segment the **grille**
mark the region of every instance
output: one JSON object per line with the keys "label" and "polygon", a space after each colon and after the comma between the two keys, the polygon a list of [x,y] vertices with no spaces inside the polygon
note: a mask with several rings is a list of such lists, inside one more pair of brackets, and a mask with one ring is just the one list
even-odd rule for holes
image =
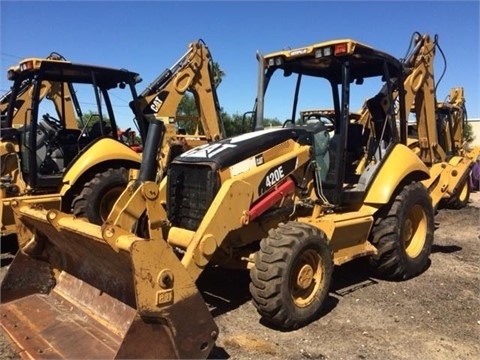
{"label": "grille", "polygon": [[203,219],[219,188],[219,181],[217,173],[209,166],[205,165],[179,164],[172,163],[169,168],[167,194],[167,210],[170,222],[175,226],[187,229],[195,232]]}

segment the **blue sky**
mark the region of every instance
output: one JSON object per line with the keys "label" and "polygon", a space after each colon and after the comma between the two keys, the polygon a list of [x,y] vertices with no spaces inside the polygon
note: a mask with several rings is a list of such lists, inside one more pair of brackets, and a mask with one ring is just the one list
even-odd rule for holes
{"label": "blue sky", "polygon": [[[1,0],[1,27],[0,31],[1,67],[0,89],[2,94],[11,86],[6,78],[7,68],[25,57],[44,57],[54,50],[71,61],[128,69],[140,73],[144,81],[137,86],[140,91],[185,53],[188,43],[202,38],[209,47],[214,59],[227,74],[218,89],[220,104],[230,114],[241,114],[252,109],[256,94],[257,72],[256,52],[269,53],[290,47],[295,48],[326,40],[341,38],[352,38],[398,57],[404,57],[412,35],[415,31],[439,36],[439,42],[447,60],[446,72],[436,94],[441,101],[446,97],[451,87],[464,86],[469,118],[480,118],[479,69],[480,1],[239,1],[15,1]],[[437,50],[435,75],[437,81],[444,67],[443,60]],[[273,107],[280,110],[288,104],[279,98]]]}

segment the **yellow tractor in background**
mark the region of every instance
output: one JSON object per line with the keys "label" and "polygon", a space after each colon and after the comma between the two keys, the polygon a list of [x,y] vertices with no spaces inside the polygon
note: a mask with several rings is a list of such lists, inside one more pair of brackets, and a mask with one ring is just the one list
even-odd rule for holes
{"label": "yellow tractor in background", "polygon": [[409,122],[409,147],[420,156],[422,156],[421,144],[425,142],[425,138],[435,136],[434,145],[434,157],[426,159],[431,172],[431,178],[425,181],[425,184],[431,191],[435,207],[445,207],[459,209],[465,207],[468,203],[470,195],[470,174],[473,163],[480,153],[480,147],[469,147],[464,141],[464,129],[467,119],[463,87],[451,88],[449,95],[445,101],[436,103],[436,115],[429,126],[420,124],[420,132],[418,122],[414,120]]}
{"label": "yellow tractor in background", "polygon": [[[113,92],[131,92],[130,98],[136,96],[135,85],[140,79],[138,74],[122,70],[70,63],[63,58],[50,56],[45,59],[31,58],[23,60],[16,66],[9,68],[8,78],[14,82],[9,95],[1,130],[1,141],[2,171],[1,175],[2,201],[2,236],[16,231],[10,206],[11,198],[35,196],[35,201],[42,197],[46,208],[54,207],[69,211],[74,198],[95,175],[109,170],[116,171],[124,167],[138,167],[141,160],[139,155],[116,139],[118,115],[112,106],[110,98]],[[145,123],[142,118],[139,126],[143,137],[146,133]],[[89,106],[94,103],[95,109]]]}
{"label": "yellow tractor in background", "polygon": [[[180,152],[195,146],[225,137],[223,124],[220,118],[218,101],[212,71],[212,57],[202,40],[189,45],[188,50],[172,67],[166,70],[138,96],[135,87],[141,80],[138,74],[124,70],[72,63],[55,54],[44,59],[32,58],[23,60],[16,66],[9,69],[8,76],[13,82],[12,90],[2,100],[2,122],[0,152],[2,162],[0,184],[2,204],[0,208],[2,237],[16,232],[11,204],[16,198],[23,197],[45,208],[54,208],[69,212],[97,224],[103,223],[117,198],[125,188],[129,180],[128,169],[139,169],[142,156],[137,148],[131,147],[131,139],[123,136],[118,124],[120,119],[127,120],[133,119],[141,141],[145,140],[150,121],[164,123],[167,130],[158,163],[149,171],[161,177],[172,158]],[[181,122],[190,122],[192,131],[178,134],[178,122],[176,116],[179,103],[187,92],[195,96],[199,117]],[[119,99],[125,99],[125,105],[113,105]]]}
{"label": "yellow tractor in background", "polygon": [[[465,104],[464,89],[461,87],[456,87],[451,89],[449,94],[446,100],[442,102],[437,102],[436,115],[435,119],[438,138],[438,147],[444,151],[444,157],[439,157],[442,160],[432,165],[432,174],[438,174],[438,178],[442,179],[443,183],[449,183],[443,188],[437,184],[433,188],[440,189],[443,194],[440,206],[458,209],[465,207],[468,203],[470,196],[470,169],[473,163],[480,154],[480,146],[470,147],[464,140],[464,129],[467,123],[467,113]],[[449,180],[460,177],[463,179],[459,182],[456,182],[452,185]],[[418,149],[419,142],[415,142],[409,145],[414,149]],[[417,136],[416,140],[419,141]]]}
{"label": "yellow tractor in background", "polygon": [[[207,358],[215,343],[219,330],[195,283],[207,268],[234,267],[250,271],[252,301],[264,320],[281,329],[296,329],[317,319],[327,297],[334,267],[366,255],[377,274],[385,279],[404,280],[417,276],[426,269],[434,237],[434,199],[424,183],[432,177],[427,160],[435,161],[432,139],[419,137],[419,154],[407,146],[408,114],[414,104],[419,128],[436,117],[432,61],[434,45],[429,35],[415,37],[415,49],[405,62],[353,39],[332,40],[264,55],[257,54],[259,65],[258,94],[253,112],[257,131],[203,145],[184,152],[170,162],[167,175],[160,182],[156,172],[162,141],[167,132],[163,121],[150,121],[140,170],[121,195],[102,226],[86,222],[56,209],[46,210],[20,199],[12,203],[22,245],[1,285],[2,328],[27,355],[35,356],[74,358]],[[278,79],[291,88],[293,95],[287,116],[292,116],[281,128],[262,129],[263,119],[285,99],[271,99],[269,90]],[[299,125],[295,119],[298,110],[311,108],[312,93],[320,108],[330,108],[334,110],[333,129],[319,120]],[[350,109],[356,97],[364,99],[372,84],[384,90],[366,102],[369,115],[352,123]]]}

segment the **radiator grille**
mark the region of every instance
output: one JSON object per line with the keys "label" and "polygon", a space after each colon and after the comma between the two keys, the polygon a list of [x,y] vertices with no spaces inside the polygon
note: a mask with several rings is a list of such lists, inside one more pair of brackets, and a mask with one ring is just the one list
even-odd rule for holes
{"label": "radiator grille", "polygon": [[187,229],[195,232],[205,215],[219,188],[219,181],[217,173],[211,167],[206,165],[178,164],[173,163],[169,166],[167,197],[167,210],[170,222],[175,226]]}

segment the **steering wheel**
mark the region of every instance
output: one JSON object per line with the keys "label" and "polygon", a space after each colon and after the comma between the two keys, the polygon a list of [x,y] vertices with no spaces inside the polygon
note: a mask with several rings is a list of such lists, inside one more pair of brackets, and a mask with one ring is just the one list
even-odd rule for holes
{"label": "steering wheel", "polygon": [[290,122],[293,126],[294,124],[294,122],[290,119],[288,119],[283,123],[282,128],[288,127],[287,126]]}

